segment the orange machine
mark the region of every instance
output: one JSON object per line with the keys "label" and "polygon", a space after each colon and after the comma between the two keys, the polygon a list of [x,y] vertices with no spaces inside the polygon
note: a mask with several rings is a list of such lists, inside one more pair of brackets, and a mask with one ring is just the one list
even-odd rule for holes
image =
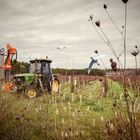
{"label": "orange machine", "polygon": [[5,65],[2,67],[5,71],[5,77],[6,87],[6,91],[10,91],[10,85],[11,87],[10,80],[10,72],[13,67],[13,56],[16,55],[16,60],[17,58],[17,52],[16,48],[12,47],[11,45],[7,44],[7,55],[5,56],[7,56],[5,60]]}
{"label": "orange machine", "polygon": [[4,64],[3,69],[7,70],[11,70],[13,67],[11,63],[14,55],[16,54],[17,56],[17,53],[16,48],[13,47],[8,44],[7,45],[7,57],[5,61],[5,66]]}

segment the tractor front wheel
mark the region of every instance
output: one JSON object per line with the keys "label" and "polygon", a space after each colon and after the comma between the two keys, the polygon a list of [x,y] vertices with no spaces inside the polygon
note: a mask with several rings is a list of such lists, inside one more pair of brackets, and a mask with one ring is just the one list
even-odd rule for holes
{"label": "tractor front wheel", "polygon": [[37,96],[37,91],[34,87],[31,87],[27,88],[27,89],[25,93],[25,97],[29,98],[33,98]]}

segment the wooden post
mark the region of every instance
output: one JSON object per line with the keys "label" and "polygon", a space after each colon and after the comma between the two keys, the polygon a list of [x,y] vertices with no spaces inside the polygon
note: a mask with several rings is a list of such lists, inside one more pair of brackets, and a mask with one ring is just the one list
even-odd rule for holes
{"label": "wooden post", "polygon": [[108,86],[106,74],[105,74],[103,83],[104,85],[104,97],[108,96],[107,95],[108,90]]}
{"label": "wooden post", "polygon": [[3,80],[4,78],[4,69],[3,71],[2,67],[4,64],[4,54],[0,54],[0,80]]}

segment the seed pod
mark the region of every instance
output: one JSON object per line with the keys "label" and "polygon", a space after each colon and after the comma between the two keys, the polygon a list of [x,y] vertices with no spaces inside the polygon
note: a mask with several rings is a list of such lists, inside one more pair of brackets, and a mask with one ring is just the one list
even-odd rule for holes
{"label": "seed pod", "polygon": [[113,62],[113,60],[114,59],[110,58],[110,62]]}
{"label": "seed pod", "polygon": [[100,21],[99,20],[95,22],[96,26],[100,27]]}
{"label": "seed pod", "polygon": [[95,53],[98,54],[98,50],[95,50]]}
{"label": "seed pod", "polygon": [[111,64],[111,67],[113,71],[117,71],[117,63],[114,61],[113,61],[112,57],[110,60]]}
{"label": "seed pod", "polygon": [[99,81],[102,82],[102,78],[99,78]]}
{"label": "seed pod", "polygon": [[139,50],[137,45],[135,45],[135,47],[137,50],[130,53],[134,56],[137,56],[139,54]]}
{"label": "seed pod", "polygon": [[104,9],[107,9],[107,5],[105,4],[103,5]]}
{"label": "seed pod", "polygon": [[134,56],[137,56],[138,54],[138,52],[134,51],[130,53]]}
{"label": "seed pod", "polygon": [[113,71],[117,71],[117,63],[113,61],[111,64],[111,66],[113,70]]}
{"label": "seed pod", "polygon": [[113,102],[113,107],[116,107],[117,103],[116,105],[116,101]]}
{"label": "seed pod", "polygon": [[93,18],[93,16],[91,15],[89,17],[91,21]]}
{"label": "seed pod", "polygon": [[122,0],[122,2],[126,4],[128,1],[129,0]]}

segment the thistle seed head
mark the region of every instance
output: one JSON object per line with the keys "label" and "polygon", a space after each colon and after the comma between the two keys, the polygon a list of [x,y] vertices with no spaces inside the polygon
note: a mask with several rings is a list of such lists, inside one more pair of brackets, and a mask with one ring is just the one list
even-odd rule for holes
{"label": "thistle seed head", "polygon": [[113,62],[113,60],[114,59],[110,58],[110,62]]}
{"label": "thistle seed head", "polygon": [[95,53],[98,54],[98,50],[95,50]]}
{"label": "thistle seed head", "polygon": [[93,15],[90,15],[89,17],[92,22],[93,19]]}
{"label": "thistle seed head", "polygon": [[122,2],[126,4],[128,1],[129,0],[122,0]]}
{"label": "thistle seed head", "polygon": [[95,22],[96,26],[99,27],[100,27],[100,21],[99,20]]}
{"label": "thistle seed head", "polygon": [[107,5],[105,3],[103,6],[104,9],[107,9]]}

